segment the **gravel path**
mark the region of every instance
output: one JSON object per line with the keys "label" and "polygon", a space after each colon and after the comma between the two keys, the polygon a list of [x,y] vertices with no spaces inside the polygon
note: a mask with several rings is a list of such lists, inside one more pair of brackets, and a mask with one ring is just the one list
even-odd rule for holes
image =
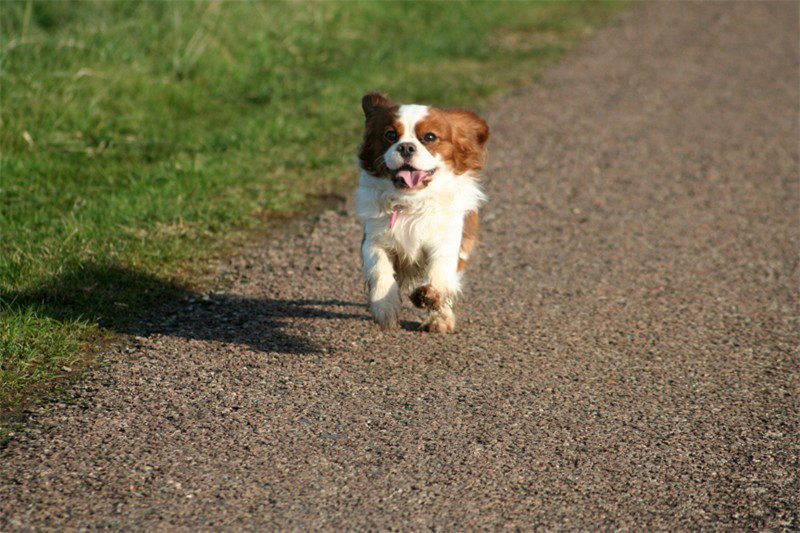
{"label": "gravel path", "polygon": [[538,526],[563,529],[797,529],[800,487],[798,251],[800,247],[798,23],[800,9],[796,3],[668,3],[640,5],[551,70],[536,85],[498,102],[488,115],[493,131],[487,188],[491,197],[456,336],[434,336],[411,331],[419,316],[408,306],[404,331],[383,334],[368,319],[359,268],[359,226],[350,213],[332,211],[219,267],[221,276],[236,280],[228,291],[185,301],[179,313],[117,353],[69,392],[67,400],[42,406],[0,456],[0,530],[101,527],[132,529],[156,528],[493,529]]}

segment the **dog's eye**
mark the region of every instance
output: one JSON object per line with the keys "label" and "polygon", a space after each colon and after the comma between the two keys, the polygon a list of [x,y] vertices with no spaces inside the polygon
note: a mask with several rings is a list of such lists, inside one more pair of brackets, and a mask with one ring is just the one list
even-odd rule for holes
{"label": "dog's eye", "polygon": [[437,136],[433,133],[429,132],[425,134],[424,133],[422,140],[425,143],[431,143],[437,140]]}
{"label": "dog's eye", "polygon": [[392,130],[387,130],[384,135],[385,139],[392,143],[397,141],[398,139],[398,135],[396,131]]}

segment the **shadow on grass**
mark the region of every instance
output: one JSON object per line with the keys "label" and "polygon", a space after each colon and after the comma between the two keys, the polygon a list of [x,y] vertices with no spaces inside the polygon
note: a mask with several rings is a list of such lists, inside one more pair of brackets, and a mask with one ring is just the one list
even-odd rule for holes
{"label": "shadow on grass", "polygon": [[[43,286],[31,291],[0,292],[0,305],[15,310],[34,309],[37,315],[44,315],[59,321],[81,320],[99,324],[101,328],[115,332],[143,336],[158,333],[198,340],[211,340],[244,345],[260,351],[299,354],[317,353],[322,351],[305,339],[285,331],[285,320],[291,318],[369,320],[368,314],[361,304],[336,300],[304,300],[254,299],[225,294],[205,295],[148,273],[114,265],[90,264],[74,268]],[[341,308],[353,309],[342,313]]]}

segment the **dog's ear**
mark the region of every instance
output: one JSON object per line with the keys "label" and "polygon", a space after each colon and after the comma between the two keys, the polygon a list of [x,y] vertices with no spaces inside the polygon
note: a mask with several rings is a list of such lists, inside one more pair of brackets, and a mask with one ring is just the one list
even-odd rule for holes
{"label": "dog's ear", "polygon": [[490,135],[488,124],[480,117],[472,111],[460,109],[454,109],[447,112],[453,128],[453,137],[452,141],[455,149],[454,157],[458,171],[473,170],[482,170],[486,152],[486,144]]}
{"label": "dog's ear", "polygon": [[362,108],[366,118],[369,118],[377,109],[393,107],[394,104],[384,95],[376,92],[372,92],[365,95],[362,99]]}

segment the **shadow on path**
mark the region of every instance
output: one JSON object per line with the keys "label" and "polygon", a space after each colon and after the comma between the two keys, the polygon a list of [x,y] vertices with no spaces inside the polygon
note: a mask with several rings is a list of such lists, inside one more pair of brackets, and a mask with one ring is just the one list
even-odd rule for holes
{"label": "shadow on path", "polygon": [[368,320],[369,316],[362,304],[337,300],[305,300],[257,299],[222,293],[202,294],[151,274],[116,265],[88,264],[73,267],[44,285],[28,291],[9,291],[0,293],[0,310],[31,311],[37,316],[45,316],[60,321],[84,320],[97,323],[103,328],[114,332],[144,336],[159,333],[191,339],[217,341],[245,345],[257,350],[297,354],[317,353],[321,351],[306,339],[287,332],[284,327],[286,319],[303,318],[333,320]]}

